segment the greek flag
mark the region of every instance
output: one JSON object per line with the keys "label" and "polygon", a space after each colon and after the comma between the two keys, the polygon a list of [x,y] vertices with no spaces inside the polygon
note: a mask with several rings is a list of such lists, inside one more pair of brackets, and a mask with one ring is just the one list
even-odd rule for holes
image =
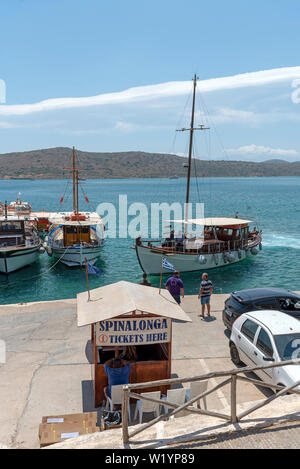
{"label": "greek flag", "polygon": [[87,263],[87,270],[88,274],[90,274],[100,276],[101,270],[89,263]]}
{"label": "greek flag", "polygon": [[171,270],[171,271],[175,271],[175,269],[174,265],[167,261],[166,258],[163,258],[162,264],[164,269]]}

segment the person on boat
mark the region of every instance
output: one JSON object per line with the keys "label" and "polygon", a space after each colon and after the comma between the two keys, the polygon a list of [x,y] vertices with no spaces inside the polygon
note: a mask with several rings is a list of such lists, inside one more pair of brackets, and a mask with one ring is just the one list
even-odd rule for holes
{"label": "person on boat", "polygon": [[168,279],[166,283],[166,288],[170,293],[178,304],[182,303],[181,302],[181,295],[183,299],[184,297],[184,285],[181,279],[179,278],[180,274],[178,271],[174,271],[174,272],[173,276]]}
{"label": "person on boat", "polygon": [[122,359],[117,356],[112,359],[108,360],[104,365],[104,371],[108,378],[108,386],[104,390],[104,392],[106,399],[111,398],[111,386],[117,385],[128,384],[129,382],[130,369],[131,367],[127,361]]}
{"label": "person on boat", "polygon": [[145,273],[143,273],[143,281],[139,283],[141,284],[139,285],[149,286],[151,287],[152,286],[151,281],[150,283],[147,279],[147,274]]}
{"label": "person on boat", "polygon": [[207,307],[207,316],[210,317],[210,303],[213,287],[212,282],[208,279],[208,275],[207,273],[203,273],[202,277],[202,281],[200,285],[200,291],[197,299],[201,299],[202,311],[201,317],[204,318],[205,314],[205,304]]}

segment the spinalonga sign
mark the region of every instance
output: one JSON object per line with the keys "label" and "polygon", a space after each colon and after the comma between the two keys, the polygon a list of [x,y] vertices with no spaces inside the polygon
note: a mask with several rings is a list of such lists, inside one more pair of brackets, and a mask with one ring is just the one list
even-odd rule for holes
{"label": "spinalonga sign", "polygon": [[96,323],[95,333],[96,337],[96,346],[103,346],[134,345],[146,345],[160,343],[166,343],[171,341],[171,319],[162,317],[144,318],[136,318],[138,317],[125,319],[126,318],[108,320]]}

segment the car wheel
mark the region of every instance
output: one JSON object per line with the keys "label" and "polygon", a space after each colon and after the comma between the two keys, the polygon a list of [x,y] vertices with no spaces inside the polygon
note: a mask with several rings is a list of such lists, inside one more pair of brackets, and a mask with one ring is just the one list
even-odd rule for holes
{"label": "car wheel", "polygon": [[233,362],[236,366],[240,365],[242,363],[240,359],[238,351],[235,345],[236,344],[231,343],[230,348],[230,352],[231,358]]}

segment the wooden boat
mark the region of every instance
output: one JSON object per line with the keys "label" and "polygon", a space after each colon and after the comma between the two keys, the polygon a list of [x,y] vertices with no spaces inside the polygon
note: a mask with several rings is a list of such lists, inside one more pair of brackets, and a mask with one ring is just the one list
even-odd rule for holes
{"label": "wooden boat", "polygon": [[[173,229],[168,238],[156,240],[137,238],[134,248],[140,265],[143,271],[148,274],[157,274],[170,272],[161,266],[164,257],[175,269],[181,272],[188,272],[203,271],[239,262],[252,255],[257,255],[262,246],[262,233],[254,227],[250,228],[254,221],[239,219],[237,213],[235,218],[225,217],[220,217],[196,219],[189,219],[187,213],[184,220],[167,220],[175,224],[182,223],[184,235],[176,239]],[[186,204],[189,204],[193,141],[194,130],[208,130],[204,125],[194,128],[195,100],[197,79],[195,74],[194,79],[192,113],[191,125],[189,129],[181,129],[182,132],[188,130],[190,134],[186,196]],[[199,237],[192,237],[187,233],[190,225],[200,225],[202,233]]]}
{"label": "wooden boat", "polygon": [[79,212],[78,175],[79,169],[76,168],[75,155],[75,150],[73,147],[73,167],[64,169],[72,169],[73,175],[73,212],[64,212],[52,213],[49,217],[49,234],[45,239],[45,247],[48,255],[56,257],[64,264],[70,267],[84,266],[86,257],[88,263],[94,264],[100,256],[104,243],[104,234],[105,228],[102,218],[95,212]]}
{"label": "wooden boat", "polygon": [[41,241],[39,237],[36,224],[37,222],[36,218],[31,216],[9,215],[6,204],[4,214],[0,216],[0,272],[7,274],[15,271],[34,262],[38,259],[40,253],[45,252],[41,245]]}

